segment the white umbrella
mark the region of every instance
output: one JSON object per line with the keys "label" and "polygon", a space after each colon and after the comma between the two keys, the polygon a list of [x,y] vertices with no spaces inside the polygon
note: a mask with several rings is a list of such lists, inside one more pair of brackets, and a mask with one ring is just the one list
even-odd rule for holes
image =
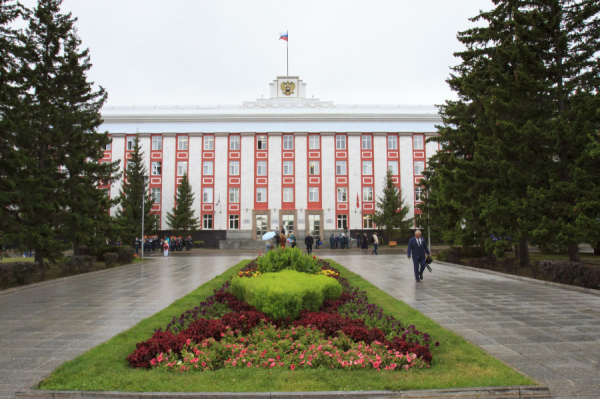
{"label": "white umbrella", "polygon": [[276,236],[275,232],[267,232],[262,236],[262,240],[269,240]]}

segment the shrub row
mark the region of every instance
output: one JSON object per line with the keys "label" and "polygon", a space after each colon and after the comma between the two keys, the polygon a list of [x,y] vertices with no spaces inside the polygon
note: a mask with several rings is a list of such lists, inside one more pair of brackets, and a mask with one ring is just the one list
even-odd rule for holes
{"label": "shrub row", "polygon": [[299,272],[313,274],[319,272],[320,270],[316,256],[313,256],[305,254],[298,248],[291,248],[287,247],[283,248],[279,247],[270,251],[257,259],[257,268],[260,273],[270,273],[279,272],[283,270],[294,270]]}
{"label": "shrub row", "polygon": [[37,263],[31,262],[12,262],[10,263],[0,263],[0,286],[8,287],[17,284],[21,285],[29,283],[30,278],[38,269]]}
{"label": "shrub row", "polygon": [[87,255],[82,256],[71,256],[67,257],[64,261],[59,263],[62,275],[66,276],[75,274],[86,273],[90,271],[94,267],[95,257]]}
{"label": "shrub row", "polygon": [[267,273],[258,277],[248,278],[234,278],[229,291],[239,300],[246,302],[274,320],[280,320],[286,318],[296,319],[300,314],[301,310],[306,309],[317,312],[325,299],[335,300],[339,298],[343,289],[336,279],[321,275],[313,276],[292,270],[284,270],[277,273]]}
{"label": "shrub row", "polygon": [[532,271],[536,274],[540,274],[544,277],[554,282],[578,286],[586,288],[596,289],[600,289],[600,269],[589,267],[582,263],[578,262],[572,262],[565,260],[548,260],[541,261],[532,265]]}

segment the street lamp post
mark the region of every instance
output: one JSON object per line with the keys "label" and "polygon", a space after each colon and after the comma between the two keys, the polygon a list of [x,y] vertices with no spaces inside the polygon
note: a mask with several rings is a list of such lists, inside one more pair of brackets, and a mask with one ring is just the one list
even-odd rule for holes
{"label": "street lamp post", "polygon": [[145,206],[146,184],[149,178],[148,176],[142,176],[142,189],[143,193],[142,200],[142,217],[141,236],[142,254],[141,258],[143,261],[144,255],[144,228]]}

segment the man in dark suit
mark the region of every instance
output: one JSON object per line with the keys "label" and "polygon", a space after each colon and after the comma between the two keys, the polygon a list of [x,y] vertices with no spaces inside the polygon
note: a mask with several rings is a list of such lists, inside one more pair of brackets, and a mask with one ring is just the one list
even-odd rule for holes
{"label": "man in dark suit", "polygon": [[307,253],[310,254],[312,253],[312,246],[314,242],[314,240],[310,233],[310,231],[307,236],[305,238],[305,244],[307,249]]}
{"label": "man in dark suit", "polygon": [[425,240],[421,238],[421,231],[416,229],[415,236],[409,240],[407,255],[410,260],[412,255],[412,258],[414,267],[414,271],[416,282],[421,282],[423,279],[423,272],[426,266],[426,255],[430,255],[430,252],[426,245]]}

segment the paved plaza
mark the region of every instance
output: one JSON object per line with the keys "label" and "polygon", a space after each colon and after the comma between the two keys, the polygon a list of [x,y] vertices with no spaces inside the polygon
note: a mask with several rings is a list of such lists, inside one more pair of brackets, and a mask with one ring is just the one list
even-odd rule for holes
{"label": "paved plaza", "polygon": [[[599,398],[600,391],[600,296],[532,283],[446,265],[434,264],[434,274],[426,273],[424,283],[416,284],[412,275],[412,263],[402,254],[371,256],[356,251],[329,256],[393,296],[406,302],[447,328],[461,335],[493,355],[551,388],[556,398]],[[15,391],[37,383],[65,360],[71,359],[155,313],[243,259],[255,256],[254,252],[222,252],[217,256],[175,256],[167,260],[157,257],[148,262],[68,279],[0,295],[0,399],[13,397]]]}

